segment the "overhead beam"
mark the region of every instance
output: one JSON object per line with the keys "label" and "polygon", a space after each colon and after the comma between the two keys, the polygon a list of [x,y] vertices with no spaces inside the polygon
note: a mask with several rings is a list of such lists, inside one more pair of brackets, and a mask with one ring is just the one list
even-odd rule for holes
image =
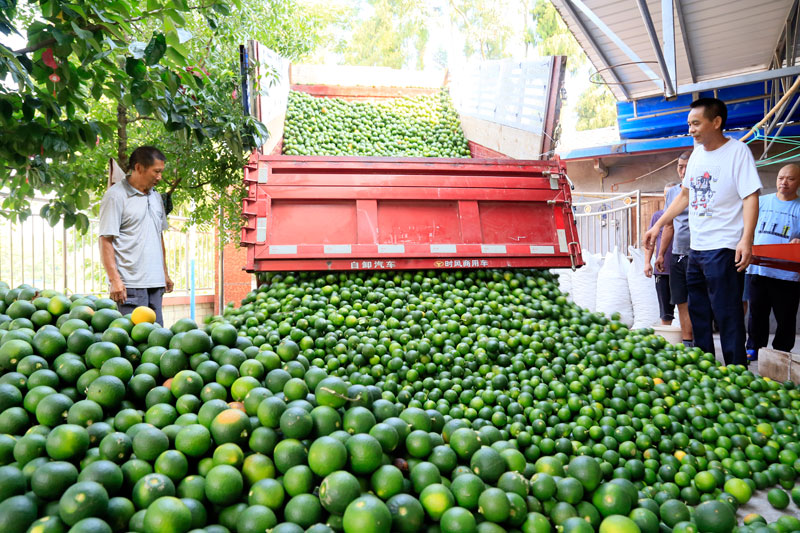
{"label": "overhead beam", "polygon": [[726,87],[751,83],[775,79],[783,77],[800,75],[800,66],[792,66],[783,68],[734,76],[730,77],[683,85],[678,86],[677,94],[686,94],[696,92],[707,91]]}
{"label": "overhead beam", "polygon": [[799,16],[797,18],[798,0],[794,0],[791,6],[784,25],[774,49],[772,57],[772,68],[781,68],[785,60],[788,66],[793,66],[788,53],[792,49],[792,57],[794,54],[794,47],[796,44],[796,35]]}
{"label": "overhead beam", "polygon": [[663,51],[668,75],[671,81],[673,89],[677,86],[677,70],[675,40],[675,31],[674,0],[662,0],[661,4],[662,22]]}
{"label": "overhead beam", "polygon": [[599,29],[634,63],[636,63],[640,70],[663,91],[664,85],[663,81],[621,38],[607,25],[581,0],[566,0],[566,3],[571,3],[576,7]]}
{"label": "overhead beam", "polygon": [[630,100],[630,96],[625,86],[615,72],[602,48],[598,44],[581,20],[578,14],[570,3],[570,0],[564,0],[563,6],[580,30],[599,59],[602,64],[603,69],[623,95],[626,100]]}
{"label": "overhead beam", "polygon": [[652,46],[661,72],[661,78],[663,82],[665,97],[669,98],[675,96],[675,91],[672,79],[670,76],[663,51],[657,35],[650,11],[646,0],[636,0]]}
{"label": "overhead beam", "polygon": [[674,0],[675,9],[681,31],[684,49],[688,64],[690,77],[693,83],[696,83],[697,79],[694,60],[689,39],[689,33],[686,24],[682,7],[681,0]]}

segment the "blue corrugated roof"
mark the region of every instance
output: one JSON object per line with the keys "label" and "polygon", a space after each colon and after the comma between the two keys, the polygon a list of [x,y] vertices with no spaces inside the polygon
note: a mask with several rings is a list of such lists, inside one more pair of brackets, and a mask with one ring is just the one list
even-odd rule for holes
{"label": "blue corrugated roof", "polygon": [[[642,140],[623,140],[615,144],[577,149],[566,154],[561,158],[568,161],[627,154],[638,154],[669,150],[675,150],[685,148],[691,148],[693,144],[693,139],[690,135]],[[726,132],[726,136],[737,139],[745,135],[745,129],[740,131]]]}

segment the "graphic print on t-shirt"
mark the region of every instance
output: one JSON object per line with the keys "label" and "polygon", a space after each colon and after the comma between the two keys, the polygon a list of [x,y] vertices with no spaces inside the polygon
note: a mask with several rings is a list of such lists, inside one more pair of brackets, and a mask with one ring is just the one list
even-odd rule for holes
{"label": "graphic print on t-shirt", "polygon": [[779,225],[775,223],[769,225],[767,221],[763,221],[758,229],[758,234],[765,234],[774,236],[789,240],[789,233],[791,229],[790,225],[785,225],[781,228],[779,228]]}
{"label": "graphic print on t-shirt", "polygon": [[713,209],[715,192],[712,185],[718,181],[720,171],[719,167],[708,167],[703,173],[698,176],[690,176],[689,182],[692,193],[689,207],[695,212],[695,216],[702,217],[709,217],[713,216]]}
{"label": "graphic print on t-shirt", "polygon": [[[758,224],[756,232],[757,237],[755,242],[761,244],[773,244],[777,242],[788,241],[797,236],[797,230],[792,228],[800,228],[800,214],[797,210],[797,204],[792,201],[782,202],[775,199],[774,194],[764,198],[763,204],[760,207]],[[767,236],[776,237],[777,239],[761,238]]]}

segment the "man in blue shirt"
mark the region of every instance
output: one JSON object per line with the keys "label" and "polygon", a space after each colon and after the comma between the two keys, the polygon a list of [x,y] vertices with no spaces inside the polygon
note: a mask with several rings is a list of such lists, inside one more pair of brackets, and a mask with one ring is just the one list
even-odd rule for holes
{"label": "man in blue shirt", "polygon": [[[800,274],[793,272],[750,264],[748,270],[750,285],[750,315],[748,326],[747,352],[749,360],[757,360],[758,350],[767,345],[769,333],[769,320],[770,312],[774,313],[777,326],[772,345],[775,350],[790,351],[795,343],[796,319],[800,297]],[[777,193],[761,196],[759,204],[759,215],[754,238],[754,245],[800,242],[800,200],[797,193],[800,183],[800,166],[792,163],[780,169],[777,178]]]}

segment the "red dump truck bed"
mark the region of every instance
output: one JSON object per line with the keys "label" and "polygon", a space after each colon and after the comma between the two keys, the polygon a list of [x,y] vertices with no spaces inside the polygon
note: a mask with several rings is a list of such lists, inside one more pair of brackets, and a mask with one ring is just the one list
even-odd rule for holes
{"label": "red dump truck bed", "polygon": [[245,182],[249,192],[242,209],[247,219],[240,242],[247,248],[247,271],[424,269],[522,267],[545,268],[580,266],[582,262],[572,210],[570,187],[561,161],[530,161],[507,159],[445,159],[267,156],[255,153],[245,171]]}

